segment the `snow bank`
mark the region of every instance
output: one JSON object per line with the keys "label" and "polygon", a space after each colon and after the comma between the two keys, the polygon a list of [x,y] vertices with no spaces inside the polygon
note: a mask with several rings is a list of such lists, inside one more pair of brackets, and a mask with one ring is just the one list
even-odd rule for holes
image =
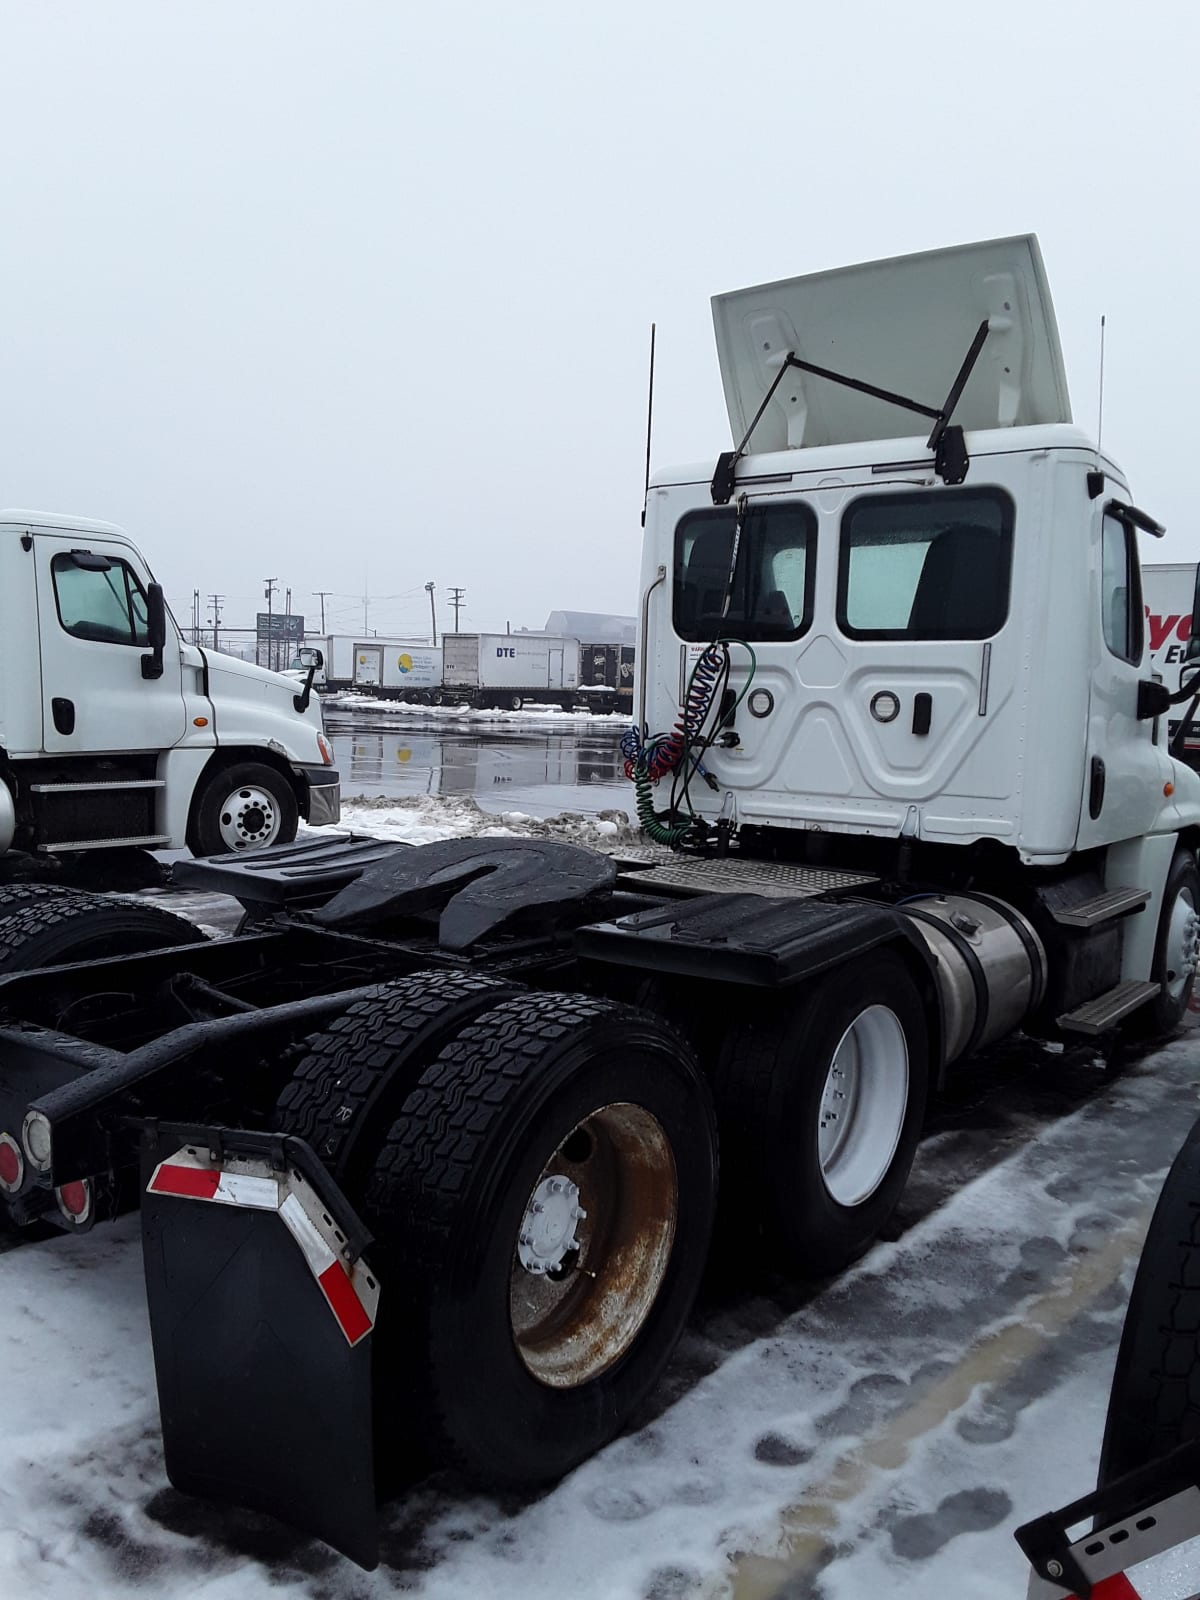
{"label": "snow bank", "polygon": [[421,705],[348,692],[322,698],[324,708],[341,713],[400,715],[408,717],[461,724],[493,723],[515,725],[552,725],[562,727],[629,726],[630,718],[628,712],[596,713],[585,711],[563,711],[553,706],[528,703],[519,711],[496,709],[474,709],[465,706]]}
{"label": "snow bank", "polygon": [[560,840],[600,849],[640,841],[641,835],[623,810],[603,810],[593,817],[571,811],[541,820],[519,811],[487,812],[469,797],[410,796],[344,799],[340,823],[331,829],[303,829],[306,836],[350,831],[416,845],[443,839],[470,837],[528,837]]}

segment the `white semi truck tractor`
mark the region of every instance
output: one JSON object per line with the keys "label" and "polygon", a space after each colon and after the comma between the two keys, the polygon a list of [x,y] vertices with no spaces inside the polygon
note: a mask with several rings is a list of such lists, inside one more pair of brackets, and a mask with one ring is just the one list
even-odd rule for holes
{"label": "white semi truck tractor", "polygon": [[125,847],[190,848],[196,855],[246,851],[294,839],[299,817],[316,824],[339,820],[339,782],[312,687],[184,641],[142,554],[125,533],[110,524],[37,512],[1,511],[0,516],[0,879],[24,857],[70,856]]}
{"label": "white semi truck tractor", "polygon": [[658,472],[646,504],[635,717],[624,748],[649,844],[604,855],[554,841],[486,837],[407,847],[356,839],[180,864],[176,878],[270,910],[236,941],[180,944],[49,974],[35,969],[86,946],[104,905],[0,908],[0,1191],[9,1220],[79,1229],[114,1209],[109,1175],[140,1166],[146,1270],[168,1475],[179,1489],[275,1511],[370,1565],[378,1559],[375,1470],[400,1475],[412,1458],[525,1487],[568,1471],[633,1416],[672,1353],[703,1275],[713,1221],[744,1267],[826,1275],[860,1256],[887,1223],[906,1185],[930,1094],[990,1043],[1017,1030],[1058,1044],[1170,1032],[1189,1001],[1196,966],[1200,779],[1167,749],[1168,690],[1150,672],[1137,540],[1158,531],[1117,465],[1072,423],[1055,322],[1036,241],[1024,236],[824,273],[717,298],[713,309],[735,449],[703,464]]}

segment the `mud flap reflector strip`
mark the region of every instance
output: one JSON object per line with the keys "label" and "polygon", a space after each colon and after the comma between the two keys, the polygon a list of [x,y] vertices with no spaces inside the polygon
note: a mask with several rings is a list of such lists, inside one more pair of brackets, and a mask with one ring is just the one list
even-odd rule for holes
{"label": "mud flap reflector strip", "polygon": [[277,1213],[294,1239],[350,1347],[355,1346],[374,1329],[380,1288],[361,1260],[348,1265],[343,1258],[345,1239],[323,1210],[317,1196],[296,1171],[273,1172],[264,1160],[227,1157],[216,1163],[191,1146],[156,1165],[147,1187],[151,1193]]}

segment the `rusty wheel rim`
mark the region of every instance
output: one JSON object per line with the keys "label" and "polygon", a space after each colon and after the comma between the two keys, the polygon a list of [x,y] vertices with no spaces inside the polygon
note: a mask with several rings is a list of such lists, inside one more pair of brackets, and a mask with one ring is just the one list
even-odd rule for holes
{"label": "rusty wheel rim", "polygon": [[509,1298],[511,1328],[517,1352],[530,1375],[548,1386],[565,1390],[589,1382],[611,1367],[631,1346],[648,1317],[663,1284],[676,1231],[678,1208],[678,1178],[671,1146],[659,1121],[641,1106],[615,1102],[597,1110],[575,1126],[543,1168],[528,1198],[513,1253]]}

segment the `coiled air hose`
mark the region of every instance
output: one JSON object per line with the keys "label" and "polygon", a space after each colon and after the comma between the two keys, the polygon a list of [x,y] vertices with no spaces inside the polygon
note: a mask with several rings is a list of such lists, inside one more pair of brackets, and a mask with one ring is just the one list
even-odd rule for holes
{"label": "coiled air hose", "polygon": [[[704,727],[713,709],[719,684],[728,678],[729,662],[728,642],[718,640],[708,645],[697,660],[689,678],[679,717],[670,733],[647,737],[639,727],[631,727],[621,739],[625,774],[634,784],[639,825],[650,839],[673,849],[693,830],[695,816],[675,822],[662,822],[654,806],[653,787],[687,759],[699,767],[699,756],[691,757],[692,748],[704,745]],[[749,677],[733,708],[743,699],[749,687]],[[756,665],[754,653],[747,644],[751,659],[751,679]]]}

